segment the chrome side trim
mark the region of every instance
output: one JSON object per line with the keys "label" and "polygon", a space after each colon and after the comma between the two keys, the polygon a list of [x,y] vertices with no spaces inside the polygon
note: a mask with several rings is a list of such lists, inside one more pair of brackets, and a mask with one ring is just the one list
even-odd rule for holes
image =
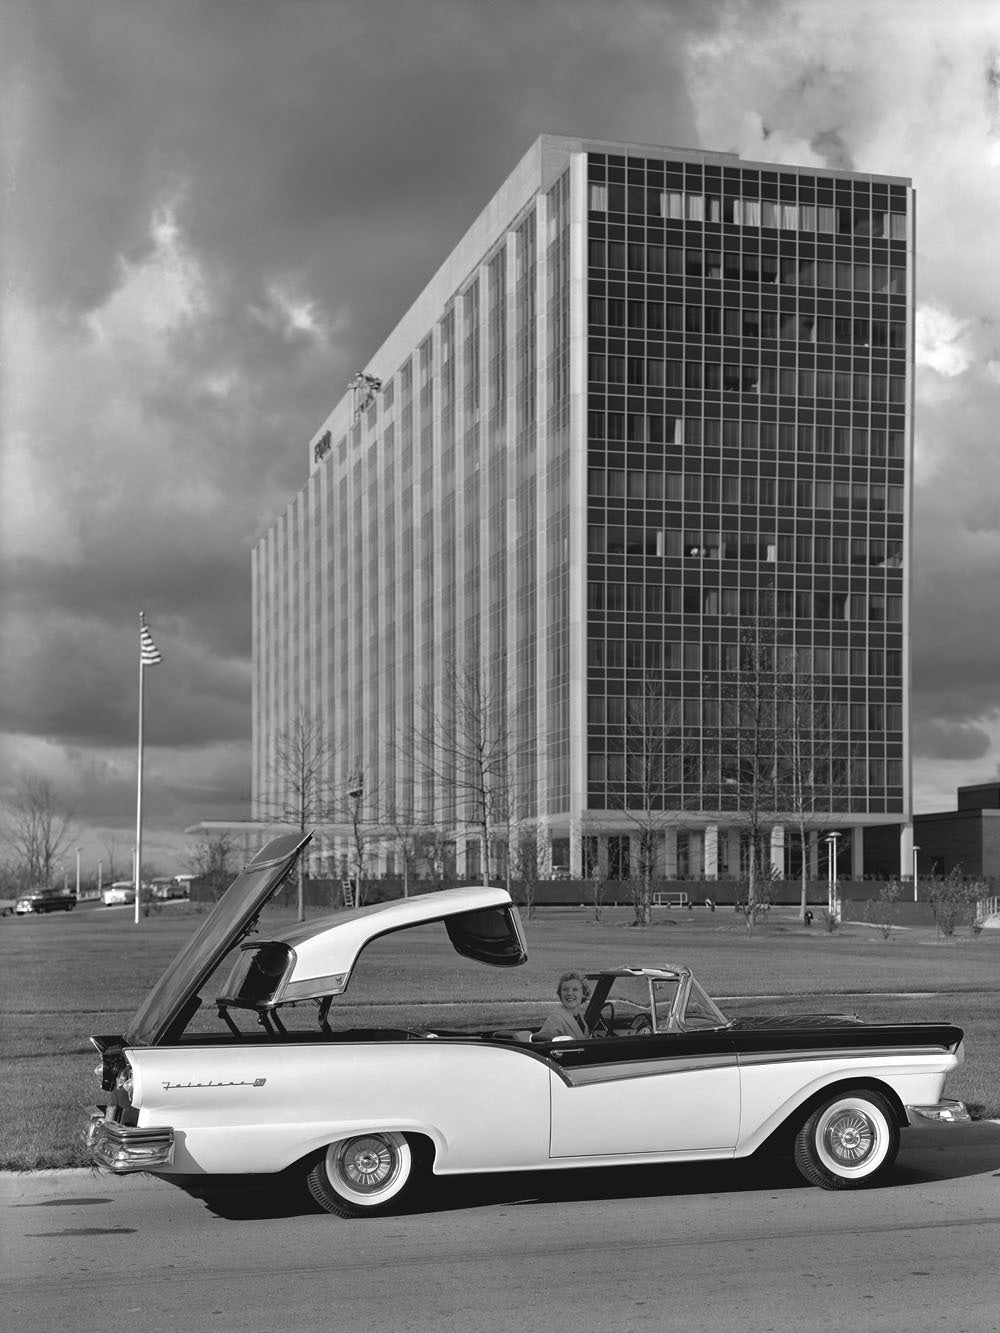
{"label": "chrome side trim", "polygon": [[948,1049],[939,1045],[925,1046],[910,1045],[895,1047],[863,1046],[859,1047],[826,1047],[789,1051],[738,1052],[739,1065],[774,1064],[818,1060],[894,1057],[907,1057],[933,1055],[948,1055]]}
{"label": "chrome side trim", "polygon": [[712,1068],[737,1068],[737,1058],[730,1052],[725,1054],[683,1057],[669,1057],[651,1060],[632,1060],[625,1062],[565,1067],[557,1065],[556,1070],[568,1086],[587,1086],[595,1084],[683,1073]]}

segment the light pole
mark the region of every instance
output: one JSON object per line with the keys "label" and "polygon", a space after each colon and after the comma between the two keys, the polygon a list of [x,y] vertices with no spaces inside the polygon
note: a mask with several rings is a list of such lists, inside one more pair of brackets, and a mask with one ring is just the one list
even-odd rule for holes
{"label": "light pole", "polygon": [[97,880],[98,898],[101,898],[103,886],[103,860],[99,858],[97,865]]}
{"label": "light pole", "polygon": [[826,835],[825,839],[828,849],[828,913],[832,918],[836,913],[837,848],[837,844],[841,834],[835,830]]}
{"label": "light pole", "polygon": [[912,869],[913,891],[913,901],[918,902],[918,855],[920,848],[918,845],[914,845],[912,851]]}
{"label": "light pole", "polygon": [[80,896],[81,870],[81,847],[76,846],[76,876],[76,896],[78,900]]}
{"label": "light pole", "polygon": [[354,848],[355,872],[352,897],[353,901],[352,905],[356,907],[360,904],[362,865],[363,855],[360,832],[360,815],[361,805],[364,795],[364,784],[362,775],[358,774],[351,779],[351,785],[346,793],[352,804],[352,823],[354,839]]}

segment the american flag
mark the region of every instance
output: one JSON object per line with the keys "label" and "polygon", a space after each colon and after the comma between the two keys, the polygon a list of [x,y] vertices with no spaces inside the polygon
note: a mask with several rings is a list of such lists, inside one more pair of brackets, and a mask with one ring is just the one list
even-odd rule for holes
{"label": "american flag", "polygon": [[154,642],[150,632],[141,616],[140,619],[140,662],[143,667],[160,663],[162,659],[161,655]]}

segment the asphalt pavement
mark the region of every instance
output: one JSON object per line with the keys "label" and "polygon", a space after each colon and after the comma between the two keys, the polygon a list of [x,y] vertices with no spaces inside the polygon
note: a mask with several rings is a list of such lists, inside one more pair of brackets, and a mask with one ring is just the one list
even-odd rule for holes
{"label": "asphalt pavement", "polygon": [[878,1190],[836,1193],[809,1188],[791,1171],[760,1162],[542,1172],[436,1179],[415,1211],[395,1217],[345,1221],[316,1212],[303,1192],[282,1181],[218,1180],[202,1195],[144,1176],[117,1177],[86,1170],[0,1176],[3,1252],[0,1297],[5,1326],[20,1333],[106,1333],[110,1327],[154,1333],[307,1333],[321,1329],[395,1333],[588,1333],[592,1330],[682,1330],[686,1333],[844,1333],[844,1329],[917,1332],[1000,1333],[1000,1122],[907,1129],[891,1183]]}

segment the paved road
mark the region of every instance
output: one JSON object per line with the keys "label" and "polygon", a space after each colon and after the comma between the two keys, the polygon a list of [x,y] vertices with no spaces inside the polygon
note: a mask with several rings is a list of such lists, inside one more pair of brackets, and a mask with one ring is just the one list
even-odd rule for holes
{"label": "paved road", "polygon": [[158,1180],[75,1172],[0,1177],[4,1266],[0,1290],[3,1327],[22,1333],[126,1330],[130,1333],[294,1333],[330,1329],[384,1333],[534,1333],[684,1329],[686,1333],[888,1330],[1000,1333],[1000,1123],[906,1131],[894,1183],[881,1191],[835,1194],[805,1188],[791,1172],[765,1175],[756,1164],[537,1174],[438,1182],[422,1213],[350,1223],[314,1213],[299,1194],[232,1186],[204,1201]]}

